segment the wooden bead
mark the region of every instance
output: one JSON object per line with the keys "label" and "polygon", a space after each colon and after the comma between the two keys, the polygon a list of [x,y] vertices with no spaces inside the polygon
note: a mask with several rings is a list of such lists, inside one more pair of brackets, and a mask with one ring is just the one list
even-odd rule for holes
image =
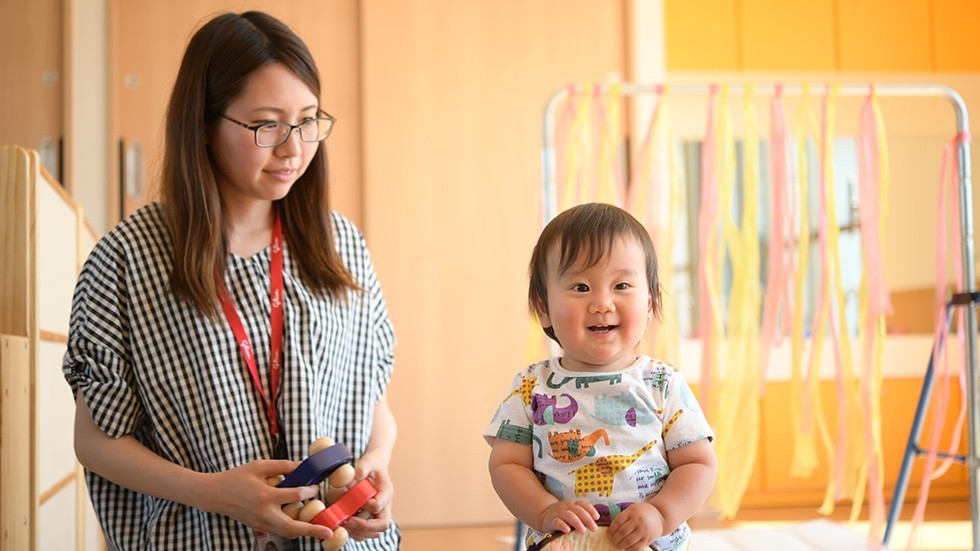
{"label": "wooden bead", "polygon": [[329,477],[329,485],[336,488],[346,487],[353,479],[355,474],[355,469],[349,464],[345,464],[334,471]]}
{"label": "wooden bead", "polygon": [[324,540],[321,545],[325,551],[337,551],[345,545],[349,539],[349,535],[346,529],[342,526],[335,529],[333,537],[328,540]]}
{"label": "wooden bead", "polygon": [[309,455],[313,455],[316,453],[334,445],[335,441],[329,437],[321,437],[310,444],[309,449]]}
{"label": "wooden bead", "polygon": [[297,502],[293,503],[287,504],[282,507],[283,512],[293,520],[297,520],[299,517],[299,515],[304,506],[303,502]]}
{"label": "wooden bead", "polygon": [[314,499],[309,501],[302,508],[298,516],[298,520],[305,522],[309,522],[327,508],[322,501]]}

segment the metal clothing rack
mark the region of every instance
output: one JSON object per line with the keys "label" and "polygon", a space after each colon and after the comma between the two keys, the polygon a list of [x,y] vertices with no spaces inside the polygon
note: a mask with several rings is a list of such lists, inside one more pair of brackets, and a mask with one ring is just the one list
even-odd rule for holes
{"label": "metal clothing rack", "polygon": [[[966,308],[964,328],[967,336],[965,356],[967,379],[968,421],[968,454],[963,459],[969,474],[973,551],[980,551],[980,382],[978,376],[977,325],[976,309]],[[543,122],[542,162],[543,166],[542,215],[545,222],[557,215],[556,178],[556,155],[554,142],[557,106],[574,94],[583,93],[582,88],[566,87],[554,93],[546,104]],[[962,275],[966,285],[973,286],[975,279],[971,174],[970,169],[969,140],[959,139],[957,143],[960,212]],[[955,109],[957,136],[969,136],[968,112],[962,97],[954,90],[943,84],[876,84],[874,90],[879,97],[945,97]],[[663,87],[654,84],[618,83],[618,92],[624,96],[657,95]],[[670,96],[709,96],[714,86],[705,84],[681,84],[670,86]],[[803,96],[804,86],[788,84],[784,85],[753,85],[753,90],[760,95],[774,95],[778,88],[783,95]],[[869,92],[869,84],[844,84],[836,88],[839,96],[866,96]],[[597,85],[594,89],[596,93],[609,93],[613,86]],[[733,92],[744,92],[746,86],[732,83],[728,89]],[[976,289],[961,289],[958,294],[974,293]]]}

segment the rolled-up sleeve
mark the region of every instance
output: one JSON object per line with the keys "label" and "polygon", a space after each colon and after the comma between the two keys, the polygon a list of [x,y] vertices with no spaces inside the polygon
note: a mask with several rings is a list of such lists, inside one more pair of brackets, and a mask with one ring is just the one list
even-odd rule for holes
{"label": "rolled-up sleeve", "polygon": [[63,361],[63,373],[74,395],[81,393],[92,414],[93,420],[102,431],[115,438],[135,432],[144,419],[133,372],[129,344],[128,306],[124,255],[114,247],[111,240],[103,239],[92,252],[79,277],[73,300],[67,348]]}

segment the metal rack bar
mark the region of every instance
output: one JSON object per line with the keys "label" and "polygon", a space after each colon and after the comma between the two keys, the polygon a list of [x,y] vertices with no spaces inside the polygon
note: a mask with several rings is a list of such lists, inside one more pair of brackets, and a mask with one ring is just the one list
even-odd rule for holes
{"label": "metal rack bar", "polygon": [[[967,108],[961,96],[948,86],[936,84],[896,83],[874,84],[875,93],[881,97],[945,97],[955,109],[957,136],[961,137],[957,145],[960,211],[962,275],[967,286],[973,286],[975,279],[971,169],[969,150],[969,125]],[[964,328],[968,336],[965,356],[967,379],[968,419],[968,451],[966,463],[969,473],[973,550],[980,551],[980,400],[980,381],[978,377],[977,318],[975,308],[966,308]],[[547,102],[543,122],[542,164],[543,168],[542,212],[543,220],[547,221],[557,214],[555,148],[554,144],[555,112],[558,105],[572,95],[584,93],[585,89],[576,85],[557,90]],[[717,85],[705,84],[676,84],[669,87],[671,96],[706,96],[711,94]],[[658,94],[664,85],[642,83],[621,83],[616,85],[623,96],[651,95]],[[799,96],[804,93],[805,87],[794,84],[751,85],[758,95],[774,95],[778,88],[785,95]],[[870,84],[841,84],[835,88],[840,96],[864,96],[870,92]],[[613,87],[605,84],[598,84],[590,89],[598,94],[609,93]],[[744,92],[747,85],[733,83],[727,85],[731,92]],[[960,289],[960,293],[973,293],[974,289]]]}

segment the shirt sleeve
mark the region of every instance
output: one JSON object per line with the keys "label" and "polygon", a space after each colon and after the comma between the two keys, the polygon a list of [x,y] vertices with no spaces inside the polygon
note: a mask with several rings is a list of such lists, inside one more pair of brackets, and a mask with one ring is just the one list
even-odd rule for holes
{"label": "shirt sleeve", "polygon": [[515,376],[505,397],[499,406],[489,425],[484,432],[484,437],[487,443],[492,446],[496,438],[500,438],[531,446],[532,442],[532,420],[530,410],[530,392],[525,393],[521,390],[527,388],[530,371],[525,371]]}
{"label": "shirt sleeve", "polygon": [[662,438],[667,451],[673,450],[702,439],[713,440],[714,434],[692,390],[682,375],[671,366],[664,364],[656,369],[663,369],[664,378],[667,383],[663,386],[664,400],[664,421]]}
{"label": "shirt sleeve", "polygon": [[396,343],[394,328],[366,241],[361,231],[350,221],[337,213],[333,213],[335,236],[342,257],[349,259],[348,267],[357,282],[364,290],[372,344],[372,367],[369,379],[371,383],[370,390],[373,401],[380,400],[385,394],[394,369],[394,350]]}
{"label": "shirt sleeve", "polygon": [[108,435],[114,438],[135,433],[145,418],[133,374],[129,342],[130,327],[127,304],[126,267],[124,256],[113,244],[110,237],[106,237],[94,249],[85,263],[76,285],[72,306],[67,347],[62,366],[64,375],[74,396],[81,392],[97,426]]}

